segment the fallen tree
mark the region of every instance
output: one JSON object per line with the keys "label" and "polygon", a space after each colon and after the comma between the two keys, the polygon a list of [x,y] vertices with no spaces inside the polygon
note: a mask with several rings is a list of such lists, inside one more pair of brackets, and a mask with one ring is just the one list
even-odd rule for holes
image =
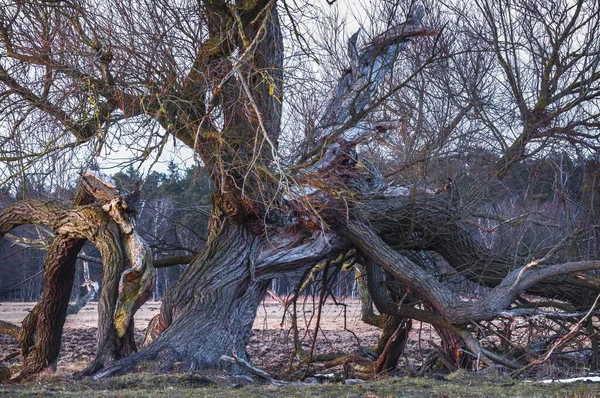
{"label": "fallen tree", "polygon": [[[86,77],[103,101],[96,111],[106,124],[113,113],[130,117],[144,115],[154,117],[168,132],[192,148],[210,170],[215,187],[208,242],[164,298],[161,309],[148,328],[143,348],[138,353],[131,337],[134,313],[145,300],[152,275],[148,250],[135,232],[122,199],[113,187],[82,176],[89,199],[66,205],[28,201],[18,202],[0,211],[0,235],[24,223],[41,223],[52,229],[56,235],[45,262],[45,294],[38,309],[25,321],[21,338],[26,365],[16,378],[39,371],[56,359],[62,324],[72,282],[73,261],[84,239],[100,248],[104,270],[99,313],[99,343],[95,361],[80,374],[101,378],[132,371],[140,361],[156,361],[158,371],[224,368],[243,373],[248,359],[246,348],[258,306],[275,276],[304,276],[314,267],[352,252],[364,268],[370,295],[379,312],[389,316],[380,351],[381,359],[373,368],[374,374],[394,367],[401,353],[411,319],[435,325],[449,350],[464,346],[480,360],[517,369],[525,364],[482,347],[468,325],[516,313],[515,305],[523,292],[552,299],[548,307],[564,302],[580,310],[592,305],[600,290],[592,272],[600,269],[598,260],[542,264],[493,252],[480,245],[468,230],[468,215],[463,214],[450,185],[436,191],[396,186],[385,181],[376,167],[358,158],[356,147],[369,141],[376,132],[394,127],[393,123],[367,122],[366,116],[389,97],[378,92],[398,56],[418,37],[439,37],[439,32],[422,26],[423,7],[416,6],[403,23],[397,24],[358,47],[358,32],[347,42],[351,65],[344,71],[305,152],[290,162],[283,162],[278,152],[281,111],[283,44],[276,1],[260,1],[249,4],[203,3],[208,32],[187,75],[178,84],[150,94],[134,94],[126,84],[116,80],[112,72],[115,44],[103,43],[100,37],[88,44],[95,52],[101,79],[53,58],[30,59],[12,50],[11,57],[58,68],[72,78]],[[36,96],[0,68],[0,80],[20,96],[58,120],[81,141],[92,139],[95,125],[75,120]],[[476,299],[466,300],[417,257],[422,252],[436,252],[457,272],[489,290]],[[86,10],[76,9],[76,14],[85,26]],[[46,346],[44,335],[49,333],[54,340]],[[434,56],[424,60],[421,69],[433,62]],[[464,360],[449,352],[456,365]],[[11,40],[8,32],[3,39],[8,49]],[[232,353],[236,361],[220,361]]]}

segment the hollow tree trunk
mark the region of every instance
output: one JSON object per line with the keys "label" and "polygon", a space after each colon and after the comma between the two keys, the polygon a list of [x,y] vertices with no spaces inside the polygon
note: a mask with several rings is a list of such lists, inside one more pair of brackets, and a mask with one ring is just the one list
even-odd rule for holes
{"label": "hollow tree trunk", "polygon": [[184,370],[193,370],[201,368],[228,368],[239,374],[243,371],[238,366],[221,362],[219,357],[233,353],[247,360],[246,346],[251,336],[251,330],[258,306],[268,287],[270,280],[252,280],[253,270],[259,238],[242,226],[225,222],[218,233],[207,244],[199,256],[188,268],[177,283],[164,298],[160,314],[153,321],[145,343],[153,342],[139,352],[97,373],[97,378],[118,374],[129,371],[141,360],[158,360],[159,371],[167,371],[173,368],[176,362],[182,364]]}

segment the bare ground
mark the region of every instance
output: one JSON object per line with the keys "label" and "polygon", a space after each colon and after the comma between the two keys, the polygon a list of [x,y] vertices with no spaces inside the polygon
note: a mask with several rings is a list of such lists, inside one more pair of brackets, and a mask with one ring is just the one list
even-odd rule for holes
{"label": "bare ground", "polygon": [[[274,376],[284,378],[289,370],[299,370],[298,359],[291,361],[293,347],[289,315],[285,320],[282,305],[273,301],[265,301],[259,308],[253,328],[253,333],[248,350],[254,364],[272,373]],[[315,354],[348,353],[363,347],[375,345],[379,334],[378,329],[363,323],[360,319],[359,302],[350,301],[341,306],[330,302],[324,306]],[[64,329],[61,353],[57,368],[57,374],[66,376],[80,370],[93,359],[96,343],[97,303],[90,303],[78,313],[68,317]],[[300,314],[298,325],[303,349],[308,350],[312,340],[317,308],[311,303],[307,303],[297,309]],[[17,324],[18,325],[36,303],[0,303],[0,319]],[[136,314],[135,322],[137,342],[141,342],[145,328],[152,317],[158,313],[161,304],[157,302],[148,302]],[[0,335],[0,358],[10,353],[18,350],[17,342],[9,337]]]}
{"label": "bare ground", "polygon": [[[70,375],[86,366],[92,359],[95,351],[97,311],[96,303],[91,303],[78,313],[67,318],[57,370],[54,374],[46,373],[35,383],[28,383],[29,387],[11,387],[7,389],[0,386],[0,397],[4,392],[40,395],[50,395],[54,391],[62,391],[60,395],[72,393],[76,396],[84,391],[100,389],[103,396],[136,396],[140,394],[139,388],[146,388],[151,397],[152,391],[157,388],[171,390],[171,396],[177,396],[181,393],[203,396],[362,396],[420,396],[424,392],[429,396],[562,396],[585,397],[598,396],[600,388],[590,384],[570,387],[544,387],[529,385],[507,379],[498,371],[487,369],[479,374],[466,377],[462,374],[458,377],[435,375],[436,379],[419,380],[403,378],[390,380],[344,390],[337,387],[322,391],[311,389],[291,387],[282,390],[273,386],[262,388],[247,386],[236,381],[214,382],[226,376],[193,379],[186,376],[174,375],[158,386],[139,375],[122,379],[115,384],[87,381],[80,385],[68,381]],[[283,309],[279,303],[266,300],[259,308],[248,350],[254,365],[267,371],[276,378],[282,379],[297,378],[306,368],[298,356],[292,357],[293,346],[289,316],[284,318]],[[336,353],[345,354],[375,345],[379,335],[379,330],[360,321],[360,310],[358,301],[346,301],[343,306],[328,302],[324,307],[315,355]],[[412,366],[418,366],[433,349],[429,342],[437,342],[438,338],[429,327],[421,327],[417,322],[413,327],[401,368],[406,369],[408,361]],[[313,336],[317,308],[311,301],[298,308],[299,317],[298,324],[303,349],[308,352]],[[0,303],[0,319],[19,324],[35,303]],[[136,316],[136,333],[138,341],[142,339],[145,325],[160,310],[160,303],[150,302],[143,306]],[[18,349],[16,341],[0,334],[0,358]],[[567,374],[564,369],[545,368],[542,377],[561,377]],[[311,365],[311,373],[329,373],[333,371],[323,369],[321,364]],[[587,372],[582,368],[568,371],[569,376]],[[122,384],[125,390],[113,391],[114,386]],[[338,374],[341,369],[332,369]],[[18,363],[18,357],[12,364]]]}

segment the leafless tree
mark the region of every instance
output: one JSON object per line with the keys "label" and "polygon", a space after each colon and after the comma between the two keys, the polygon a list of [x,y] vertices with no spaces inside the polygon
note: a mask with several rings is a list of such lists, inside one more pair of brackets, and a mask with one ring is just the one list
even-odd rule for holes
{"label": "leafless tree", "polygon": [[588,149],[598,152],[598,81],[600,77],[598,61],[599,44],[596,39],[600,25],[598,2],[578,1],[574,2],[562,1],[549,2],[533,1],[476,1],[472,11],[461,15],[478,40],[484,43],[495,59],[494,69],[490,74],[499,81],[490,100],[495,105],[477,114],[489,129],[493,130],[502,156],[496,165],[496,174],[501,177],[505,175],[512,164],[528,157],[569,143],[579,150]]}
{"label": "leafless tree", "polygon": [[[377,34],[353,34],[347,41],[347,63],[329,97],[320,102],[320,112],[297,135],[306,138],[301,150],[280,148],[282,104],[285,99],[283,34],[280,14],[292,15],[286,2],[162,1],[89,2],[84,0],[54,2],[18,0],[0,10],[0,87],[7,147],[3,162],[22,162],[88,145],[93,155],[120,143],[131,143],[132,155],[142,159],[174,137],[200,156],[215,185],[207,243],[163,300],[160,313],[149,325],[144,348],[135,353],[130,337],[133,314],[147,295],[152,266],[126,212],[127,207],[106,178],[83,176],[81,194],[69,205],[22,201],[0,210],[0,234],[24,223],[42,223],[54,229],[56,235],[46,260],[45,290],[35,327],[25,324],[23,330],[36,333],[21,340],[27,364],[16,378],[35,373],[56,359],[73,260],[83,240],[93,241],[102,251],[105,270],[100,312],[100,334],[96,360],[82,373],[100,378],[131,371],[139,361],[156,361],[163,372],[182,362],[189,370],[230,366],[236,372],[244,369],[219,360],[232,352],[243,361],[258,305],[274,277],[308,275],[310,270],[352,256],[363,266],[373,304],[392,321],[387,337],[402,340],[411,318],[432,324],[487,363],[497,362],[517,370],[526,364],[480,345],[472,323],[535,314],[520,297],[523,292],[547,298],[546,307],[553,308],[565,301],[573,311],[589,309],[600,289],[592,272],[600,268],[598,259],[554,261],[561,242],[537,260],[493,251],[474,238],[470,206],[463,206],[451,183],[435,187],[399,186],[385,180],[376,165],[358,156],[357,148],[390,131],[405,134],[403,145],[411,147],[407,167],[421,162],[414,148],[433,158],[458,142],[462,134],[482,134],[484,125],[503,146],[496,170],[501,177],[511,165],[559,138],[593,149],[597,122],[595,40],[599,5],[581,0],[574,6],[556,0],[548,11],[529,2],[498,4],[479,2],[474,14],[457,12],[460,18],[447,21],[469,31],[470,42],[454,44],[437,24],[423,25],[424,6],[403,6],[400,18],[388,18]],[[485,287],[484,293],[467,301],[439,273],[433,253],[470,282]],[[396,354],[383,348],[374,372],[394,364],[403,345],[392,346]],[[392,100],[399,120],[385,119],[385,104]],[[295,104],[305,110],[315,109],[315,101]],[[30,134],[44,120],[44,134]],[[413,54],[407,61],[395,63],[409,51]],[[533,35],[524,30],[528,23],[537,29]]]}

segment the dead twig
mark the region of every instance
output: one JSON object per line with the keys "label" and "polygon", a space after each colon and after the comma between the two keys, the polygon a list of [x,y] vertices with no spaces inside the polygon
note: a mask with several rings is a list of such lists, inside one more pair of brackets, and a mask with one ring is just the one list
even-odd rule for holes
{"label": "dead twig", "polygon": [[512,377],[516,377],[526,371],[532,367],[543,363],[547,361],[556,349],[565,344],[573,338],[581,327],[584,321],[585,321],[592,315],[597,304],[600,299],[600,293],[596,298],[590,309],[584,317],[580,319],[577,323],[572,326],[568,333],[563,336],[559,338],[553,343],[551,347],[542,358],[534,360],[525,366],[517,370],[511,374]]}
{"label": "dead twig", "polygon": [[251,374],[256,376],[270,383],[270,384],[282,386],[285,385],[310,385],[309,383],[299,382],[289,382],[281,380],[275,379],[268,374],[267,372],[252,365],[245,360],[239,357],[233,352],[231,358],[230,356],[222,355],[220,358],[221,361],[232,363],[242,367],[246,370]]}
{"label": "dead twig", "polygon": [[288,303],[287,304],[287,299],[282,299],[274,292],[270,289],[269,290],[268,288],[267,293],[270,297],[276,301],[283,307],[287,307]]}
{"label": "dead twig", "polygon": [[327,277],[330,261],[327,261],[323,270],[322,284],[319,303],[314,333],[308,358],[307,359],[307,366],[301,380],[304,380],[308,375],[316,344],[322,313],[322,309],[325,301],[327,289]]}

